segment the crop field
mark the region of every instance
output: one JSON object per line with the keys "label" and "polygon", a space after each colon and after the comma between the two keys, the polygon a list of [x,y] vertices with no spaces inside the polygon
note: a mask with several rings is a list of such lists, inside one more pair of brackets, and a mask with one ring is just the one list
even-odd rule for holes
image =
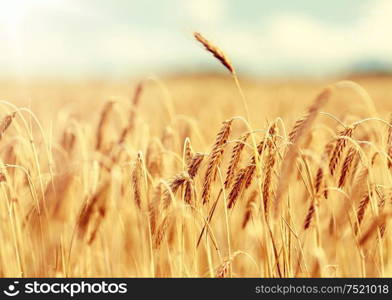
{"label": "crop field", "polygon": [[390,223],[392,203],[392,88],[392,78],[380,76],[357,76],[350,78],[279,80],[242,77],[222,51],[196,33],[195,37],[218,59],[206,56],[212,64],[221,63],[228,73],[183,75],[145,78],[128,82],[37,82],[24,85],[3,81],[0,85],[1,114],[0,137],[0,277],[350,277],[392,276],[392,243]]}

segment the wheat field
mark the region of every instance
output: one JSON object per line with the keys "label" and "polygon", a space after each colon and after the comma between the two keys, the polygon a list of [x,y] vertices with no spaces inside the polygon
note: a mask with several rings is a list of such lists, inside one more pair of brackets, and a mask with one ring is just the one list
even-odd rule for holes
{"label": "wheat field", "polygon": [[323,80],[266,80],[243,77],[221,50],[196,33],[195,37],[218,61],[229,73],[221,75],[211,74],[144,78],[138,82],[35,83],[24,87],[8,82],[1,83],[0,168],[0,277],[349,277],[392,276],[390,218],[392,203],[392,168],[391,77],[330,78]]}

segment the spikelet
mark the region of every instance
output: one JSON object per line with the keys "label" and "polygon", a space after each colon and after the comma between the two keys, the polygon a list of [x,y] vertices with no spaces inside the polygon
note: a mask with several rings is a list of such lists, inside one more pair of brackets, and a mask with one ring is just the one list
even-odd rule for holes
{"label": "spikelet", "polygon": [[107,122],[110,114],[112,110],[114,103],[113,101],[108,101],[105,105],[102,111],[100,116],[100,120],[98,124],[97,131],[96,136],[97,134],[96,144],[95,148],[97,151],[102,150],[104,136],[105,128]]}
{"label": "spikelet", "polygon": [[149,203],[148,207],[148,211],[149,219],[150,223],[151,233],[154,234],[156,230],[156,225],[159,214],[159,207],[161,202],[162,192],[162,183],[158,183],[158,184],[154,190],[153,196],[153,200]]}
{"label": "spikelet", "polygon": [[267,217],[268,215],[269,200],[270,198],[271,190],[272,174],[276,158],[272,150],[268,157],[264,182],[263,185],[263,200],[264,208],[266,215]]}
{"label": "spikelet", "polygon": [[184,200],[184,202],[190,205],[192,205],[192,190],[193,192],[192,183],[188,181],[187,181],[185,185]]}
{"label": "spikelet", "polygon": [[[256,169],[256,157],[254,153],[252,153],[248,164],[243,168],[238,171],[234,179],[234,182],[232,186],[231,192],[229,193],[229,197],[228,208],[232,208],[236,201],[243,191],[248,189],[251,185]],[[263,139],[257,146],[257,155],[261,155],[264,149],[265,143]]]}
{"label": "spikelet", "polygon": [[226,277],[229,270],[230,266],[237,255],[241,253],[238,251],[237,251],[233,253],[231,257],[225,258],[222,263],[221,263],[217,269],[216,274],[216,278],[224,278]]}
{"label": "spikelet", "polygon": [[310,225],[314,215],[315,211],[315,205],[313,201],[312,202],[308,210],[304,223],[304,228],[305,230],[309,228]]}
{"label": "spikelet", "polygon": [[[200,153],[195,153],[197,154],[194,154],[191,160],[187,171],[190,178],[191,179],[193,179],[196,175],[202,162],[204,158],[204,155]],[[186,184],[184,196],[184,201],[188,204],[192,205],[192,191],[193,187],[191,181],[188,181]]]}
{"label": "spikelet", "polygon": [[380,236],[383,237],[385,230],[385,223],[387,219],[387,214],[383,213],[382,213],[374,220],[366,232],[362,234],[362,235],[359,240],[359,245],[362,246],[364,245],[377,230],[377,228],[380,232]]}
{"label": "spikelet", "polygon": [[337,141],[329,163],[329,167],[330,175],[333,176],[337,167],[339,163],[343,152],[347,144],[347,140],[346,137],[351,137],[354,129],[353,127],[349,127],[345,129],[338,135]]}
{"label": "spikelet", "polygon": [[224,52],[205,38],[199,33],[195,31],[194,35],[195,39],[203,45],[208,52],[212,53],[214,57],[218,59],[224,67],[225,66],[232,74],[236,74],[233,66],[228,58],[224,53]]}
{"label": "spikelet", "polygon": [[319,204],[319,199],[320,195],[315,195],[308,209],[308,211],[305,218],[304,225],[304,229],[307,230],[310,226],[316,212],[316,208]]}
{"label": "spikelet", "polygon": [[387,152],[386,150],[388,157],[388,162],[387,164],[389,169],[392,169],[392,114],[391,112],[390,117],[388,129],[387,144]]}
{"label": "spikelet", "polygon": [[188,173],[190,178],[192,179],[196,176],[202,162],[205,156],[204,154],[198,152],[194,154],[191,160],[187,170]]}
{"label": "spikelet", "polygon": [[92,198],[89,203],[85,203],[87,204],[83,207],[78,221],[78,225],[79,233],[82,234],[87,230],[87,227],[91,218],[93,214],[93,210],[94,206],[99,199],[98,195],[100,194],[96,193]]}
{"label": "spikelet", "polygon": [[[271,135],[267,142],[268,147],[269,151],[267,156],[265,169],[266,169],[264,178],[262,196],[263,194],[263,199],[264,209],[266,217],[268,217],[268,212],[269,200],[271,192],[272,175],[276,159],[276,152],[277,150],[275,145],[276,139],[275,135]],[[275,123],[271,128],[270,133],[275,134]]]}
{"label": "spikelet", "polygon": [[354,158],[354,160],[352,164],[351,170],[351,178],[350,183],[352,183],[357,175],[361,160],[361,156],[357,152]]}
{"label": "spikelet", "polygon": [[329,142],[331,143],[327,143],[324,149],[319,168],[317,169],[316,176],[314,182],[314,186],[315,194],[319,193],[324,180],[324,165],[326,160],[329,160],[330,155],[333,150],[333,143]]}
{"label": "spikelet", "polygon": [[370,201],[370,196],[369,192],[366,192],[363,196],[359,204],[357,211],[357,216],[358,226],[360,226],[362,222],[367,208]]}
{"label": "spikelet", "polygon": [[154,241],[153,247],[157,250],[160,246],[165,236],[167,231],[170,224],[171,218],[170,214],[167,214],[163,219],[162,221],[156,230],[153,243]]}
{"label": "spikelet", "polygon": [[275,208],[276,213],[281,199],[286,191],[288,187],[289,183],[289,178],[295,165],[296,158],[298,154],[298,147],[302,138],[309,132],[313,123],[316,118],[318,113],[322,106],[324,106],[328,100],[331,94],[331,88],[326,88],[317,96],[314,102],[307,110],[305,114],[301,119],[297,120],[292,130],[289,134],[289,141],[291,144],[288,149],[285,155],[281,166],[280,175],[278,186],[276,193]]}
{"label": "spikelet", "polygon": [[[391,190],[389,189],[388,188],[386,192],[382,186],[376,186],[375,190],[377,195],[379,199],[378,204],[378,211],[379,215],[383,214],[385,213],[383,213],[386,202],[386,198],[391,196]],[[384,235],[386,227],[386,223],[385,220],[383,220],[378,223],[381,239]]]}
{"label": "spikelet", "polygon": [[245,185],[246,179],[246,174],[247,168],[243,168],[238,171],[238,172],[233,184],[232,189],[230,193],[228,198],[228,202],[227,206],[229,209],[233,208],[235,204],[237,199],[242,192]]}
{"label": "spikelet", "polygon": [[174,134],[173,129],[169,126],[168,126],[163,129],[161,139],[161,144],[167,149],[171,149],[173,144]]}
{"label": "spikelet", "polygon": [[355,148],[353,147],[351,147],[348,151],[348,152],[344,161],[343,164],[341,171],[341,175],[340,175],[338,187],[341,188],[344,186],[346,179],[348,176],[349,175],[351,166],[357,153]]}
{"label": "spikelet", "polygon": [[224,184],[224,185],[227,190],[230,186],[234,178],[235,171],[236,171],[241,159],[241,154],[245,146],[245,143],[248,138],[250,134],[248,133],[247,133],[242,136],[238,140],[233,148],[231,158],[228,167]]}
{"label": "spikelet", "polygon": [[141,152],[139,152],[136,159],[132,174],[132,183],[134,200],[136,205],[139,209],[141,208],[142,198],[141,193],[142,195],[142,189],[141,185],[143,173],[142,171],[143,165],[142,155]]}
{"label": "spikelet", "polygon": [[376,195],[377,195],[379,199],[378,203],[378,207],[379,211],[383,210],[384,206],[385,208],[386,198],[386,194],[382,186],[376,186],[375,189]]}
{"label": "spikelet", "polygon": [[0,184],[2,182],[6,182],[6,177],[5,173],[1,172],[0,173]]}
{"label": "spikelet", "polygon": [[152,176],[156,177],[160,177],[163,171],[163,167],[162,150],[157,144],[158,142],[154,140],[153,141],[149,143],[146,151],[146,155],[145,159],[146,167],[148,171]]}
{"label": "spikelet", "polygon": [[170,180],[169,185],[170,190],[166,189],[164,193],[163,199],[163,203],[165,209],[166,208],[170,205],[171,201],[171,194],[175,194],[181,186],[188,182],[192,182],[187,172],[181,172],[177,174]]}
{"label": "spikelet", "polygon": [[184,144],[184,152],[185,162],[187,166],[189,166],[192,160],[193,156],[193,151],[190,143],[190,139],[188,138],[186,138]]}
{"label": "spikelet", "polygon": [[[143,82],[139,82],[137,86],[136,87],[132,100],[132,104],[135,109],[139,104],[142,92],[144,87]],[[134,118],[135,110],[132,110],[133,113],[131,113],[131,119],[134,120]]]}
{"label": "spikelet", "polygon": [[0,124],[0,140],[1,140],[6,130],[8,129],[12,122],[16,114],[16,112],[14,112],[4,117]]}
{"label": "spikelet", "polygon": [[232,119],[231,119],[224,122],[222,127],[217,135],[214,145],[210,154],[206,172],[205,174],[203,186],[202,195],[203,205],[209,202],[211,190],[211,184],[215,179],[217,172],[219,166],[224,152],[224,147],[227,141],[231,131]]}
{"label": "spikelet", "polygon": [[318,112],[321,107],[325,105],[331,93],[331,88],[326,88],[317,96],[313,104],[309,107],[305,113],[301,118],[297,120],[293,128],[289,134],[289,142],[296,145],[300,138],[304,137],[312,123],[316,117]]}
{"label": "spikelet", "polygon": [[74,147],[76,138],[75,134],[72,132],[71,132],[68,128],[64,130],[61,141],[61,145],[64,150],[69,153],[71,153]]}
{"label": "spikelet", "polygon": [[356,176],[356,177],[352,186],[351,193],[350,197],[353,199],[357,199],[359,196],[360,198],[367,188],[367,182],[369,174],[369,170],[367,167],[363,166]]}
{"label": "spikelet", "polygon": [[324,175],[323,168],[321,167],[319,167],[317,171],[314,185],[314,189],[317,194],[320,190],[321,186],[323,182]]}
{"label": "spikelet", "polygon": [[128,124],[122,131],[118,142],[119,144],[123,144],[130,132],[134,129],[135,125],[136,114],[136,110],[139,104],[141,95],[143,90],[143,82],[140,82],[137,86],[134,93],[132,100],[132,107],[129,116],[129,120]]}
{"label": "spikelet", "polygon": [[90,245],[93,243],[97,235],[99,229],[105,217],[106,213],[106,207],[104,204],[104,202],[102,202],[100,206],[98,208],[98,214],[95,221],[94,227],[91,233],[87,243]]}
{"label": "spikelet", "polygon": [[244,216],[242,224],[242,229],[244,229],[247,225],[250,220],[254,214],[256,210],[256,199],[258,192],[255,190],[253,190],[249,198],[248,199]]}
{"label": "spikelet", "polygon": [[86,232],[95,212],[99,211],[100,214],[104,216],[105,206],[104,201],[109,191],[110,185],[111,183],[107,182],[101,186],[94,194],[89,201],[84,204],[82,208],[78,219],[77,226],[80,238],[86,233]]}
{"label": "spikelet", "polygon": [[[248,189],[249,187],[252,183],[256,169],[256,157],[254,153],[253,153],[247,166],[246,165],[245,180],[245,189]],[[259,143],[257,146],[257,154],[259,157],[263,153],[265,146],[265,141],[263,140],[259,142]]]}

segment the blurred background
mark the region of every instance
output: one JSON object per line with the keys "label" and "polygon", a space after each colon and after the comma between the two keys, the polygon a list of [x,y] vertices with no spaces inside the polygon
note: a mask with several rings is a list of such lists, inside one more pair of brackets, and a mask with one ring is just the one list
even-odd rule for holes
{"label": "blurred background", "polygon": [[166,74],[178,74],[204,72],[212,73],[225,71],[218,63],[212,60],[192,38],[192,31],[199,31],[223,49],[229,56],[240,73],[244,75],[264,77],[309,77],[316,78],[334,75],[360,73],[388,74],[392,68],[392,0],[333,0],[327,1],[293,0],[289,1],[275,0],[198,0],[190,1],[178,0],[144,1],[126,0],[107,1],[103,0],[0,0],[0,78],[24,81],[37,78],[66,79],[116,79]]}

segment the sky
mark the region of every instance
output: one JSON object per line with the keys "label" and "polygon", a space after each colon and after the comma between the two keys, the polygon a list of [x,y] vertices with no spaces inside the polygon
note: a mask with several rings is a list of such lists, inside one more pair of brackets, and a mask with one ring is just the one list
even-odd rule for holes
{"label": "sky", "polygon": [[355,66],[366,64],[388,67],[392,66],[392,0],[332,0],[326,1],[302,0],[155,0],[0,0],[0,77],[47,77],[60,78],[148,76],[165,72],[225,71],[192,39],[192,31],[199,31],[216,44],[230,57],[238,72],[264,76],[297,76],[302,75],[321,76],[349,70]]}

